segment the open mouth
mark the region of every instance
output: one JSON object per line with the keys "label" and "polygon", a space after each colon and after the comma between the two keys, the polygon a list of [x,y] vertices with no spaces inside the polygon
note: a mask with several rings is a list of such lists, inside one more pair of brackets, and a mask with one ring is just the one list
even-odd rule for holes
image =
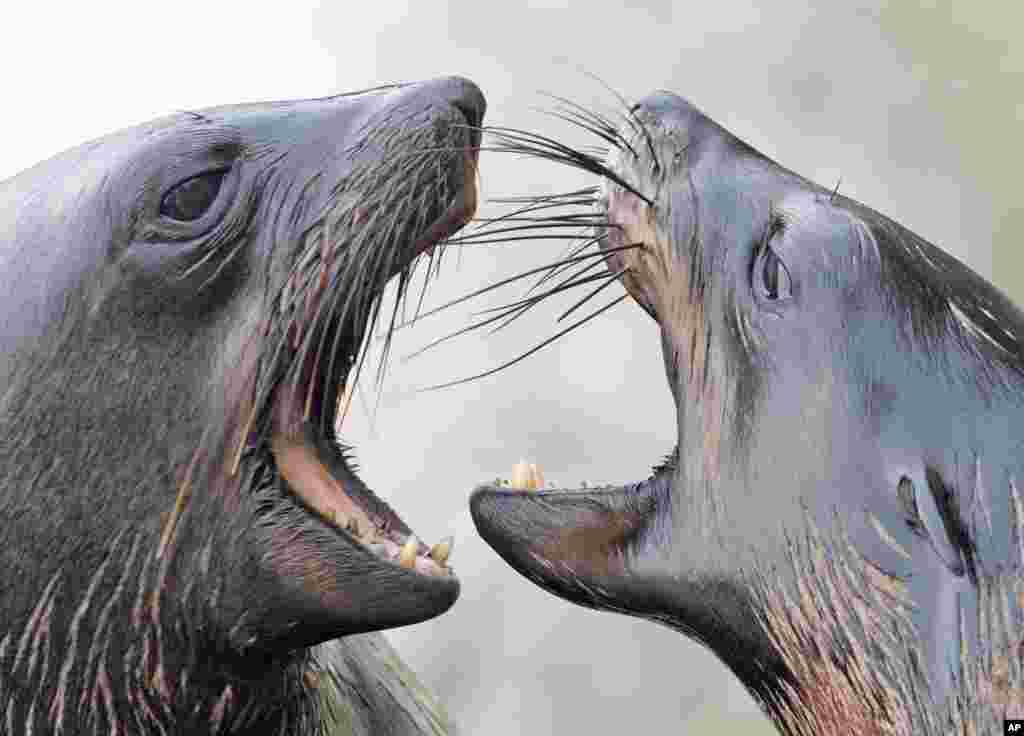
{"label": "open mouth", "polygon": [[[383,285],[397,274],[407,280],[410,266],[468,223],[478,207],[477,171],[480,112],[461,108],[470,143],[458,152],[438,191],[454,192],[427,208],[426,225],[420,232],[404,232],[404,241],[380,267],[372,305],[340,310],[334,309],[345,288],[352,289],[350,270],[339,264],[341,244],[324,237],[302,256],[320,264],[293,270],[280,301],[284,331],[282,364],[288,365],[286,377],[274,387],[269,404],[269,448],[273,465],[294,502],[331,530],[348,549],[350,557],[384,565],[392,575],[413,582],[419,590],[427,582],[449,588],[458,585],[449,563],[453,541],[450,537],[429,545],[421,541],[385,501],[374,494],[358,477],[344,447],[337,441],[337,424],[346,414],[361,360],[359,352],[376,316]],[[350,212],[350,227],[373,221],[378,204]]]}
{"label": "open mouth", "polygon": [[[533,582],[560,597],[585,606],[655,615],[661,591],[649,585],[634,570],[662,530],[653,527],[660,511],[670,507],[673,478],[677,461],[675,452],[657,466],[646,480],[622,485],[572,488],[546,487],[540,469],[524,461],[514,468],[510,482],[477,487],[470,500],[471,515],[481,536],[510,565]],[[597,258],[604,262],[611,279],[619,279],[635,302],[657,320],[654,293],[650,287],[651,255],[664,240],[656,220],[655,203],[631,183],[635,173],[615,160],[604,164],[588,158],[584,167],[574,157],[569,165],[594,169],[603,175],[599,186],[589,190],[592,214],[578,215],[567,223],[590,221],[596,228],[589,242],[598,245]],[[571,213],[583,200],[576,191],[562,197]],[[559,203],[556,196],[539,203],[538,209]],[[523,149],[540,144],[524,135]],[[539,155],[552,158],[544,148]]]}

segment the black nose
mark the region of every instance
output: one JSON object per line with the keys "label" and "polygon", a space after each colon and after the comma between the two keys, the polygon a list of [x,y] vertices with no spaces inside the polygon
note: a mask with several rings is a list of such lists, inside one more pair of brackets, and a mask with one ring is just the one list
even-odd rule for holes
{"label": "black nose", "polygon": [[432,90],[463,114],[469,126],[474,127],[479,127],[486,111],[486,100],[483,93],[477,85],[470,80],[460,76],[452,76],[425,82]]}
{"label": "black nose", "polygon": [[632,108],[633,113],[668,122],[687,122],[692,118],[702,116],[700,112],[694,105],[684,98],[671,92],[659,90],[640,99]]}
{"label": "black nose", "polygon": [[723,136],[731,140],[731,135],[708,117],[690,101],[669,91],[656,91],[640,99],[631,109],[632,115],[642,121],[649,127],[655,126],[665,132],[685,132],[687,139],[692,145],[710,137]]}

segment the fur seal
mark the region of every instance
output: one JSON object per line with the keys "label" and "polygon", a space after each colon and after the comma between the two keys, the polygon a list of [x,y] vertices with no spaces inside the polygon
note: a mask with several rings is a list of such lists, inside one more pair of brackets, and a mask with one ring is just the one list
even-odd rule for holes
{"label": "fur seal", "polygon": [[676,449],[646,480],[615,488],[529,492],[485,487],[475,490],[469,505],[480,535],[515,569],[553,594],[586,606],[650,618],[704,643],[741,680],[783,734],[1002,733],[1002,717],[1024,715],[1023,514],[1019,488],[1024,468],[1024,315],[1002,293],[959,261],[873,209],[804,179],[767,158],[672,92],[657,92],[630,108],[623,125],[574,107],[571,118],[612,145],[606,162],[539,136],[508,135],[513,147],[604,174],[594,198],[601,223],[596,236],[612,273],[620,274],[628,293],[659,325],[666,372],[678,419]]}
{"label": "fur seal", "polygon": [[426,546],[387,503],[361,483],[334,427],[345,411],[344,388],[360,371],[362,346],[379,317],[382,290],[395,277],[403,294],[415,262],[467,222],[477,207],[476,169],[485,97],[471,81],[454,77],[311,100],[226,106],[179,114],[118,132],[57,156],[0,184],[0,594],[0,722],[3,733],[322,734],[347,706],[323,702],[323,681],[355,711],[371,710],[333,733],[436,733],[442,726],[387,693],[387,676],[371,677],[392,655],[371,641],[321,642],[427,620],[452,606],[460,587],[447,562],[449,542]]}

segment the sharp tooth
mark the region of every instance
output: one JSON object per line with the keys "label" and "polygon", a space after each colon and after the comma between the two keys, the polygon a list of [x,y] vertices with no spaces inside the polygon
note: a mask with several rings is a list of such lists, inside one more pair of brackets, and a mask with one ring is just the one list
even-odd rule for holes
{"label": "sharp tooth", "polygon": [[513,466],[512,477],[510,483],[510,487],[517,489],[526,489],[528,481],[528,466],[524,459]]}
{"label": "sharp tooth", "polygon": [[344,528],[355,537],[360,538],[361,534],[360,525],[355,517],[350,517],[348,521]]}
{"label": "sharp tooth", "polygon": [[441,566],[445,566],[453,548],[453,537],[449,536],[443,539],[432,547],[429,554],[431,558]]}
{"label": "sharp tooth", "polygon": [[415,564],[416,555],[418,547],[418,540],[415,535],[411,535],[401,549],[398,558],[398,563],[401,567],[409,569],[414,568]]}
{"label": "sharp tooth", "polygon": [[522,460],[514,466],[510,486],[513,488],[521,490],[537,490],[543,487],[543,476],[541,471],[536,464]]}

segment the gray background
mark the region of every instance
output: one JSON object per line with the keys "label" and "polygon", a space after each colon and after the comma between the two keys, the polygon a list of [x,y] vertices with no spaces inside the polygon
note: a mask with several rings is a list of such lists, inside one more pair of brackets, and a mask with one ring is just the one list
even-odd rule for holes
{"label": "gray background", "polygon": [[[580,2],[338,2],[324,5],[202,2],[61,3],[39,0],[5,9],[0,41],[3,87],[0,177],[83,140],[175,110],[230,102],[320,96],[386,82],[457,73],[473,77],[489,97],[488,123],[533,127],[584,145],[593,141],[530,110],[545,103],[539,89],[569,95],[588,105],[611,104],[609,96],[577,69],[598,73],[631,99],[661,87],[684,94],[741,137],[792,169],[867,202],[957,255],[1011,293],[1017,284],[1019,235],[1024,220],[1018,201],[1024,70],[1019,3],[935,2],[745,2],[741,1],[616,3]],[[405,657],[441,695],[468,734],[618,733],[630,730],[751,734],[771,731],[745,692],[716,660],[698,645],[649,623],[578,609],[541,592],[508,569],[474,534],[464,501],[474,484],[508,474],[521,455],[538,462],[558,485],[640,479],[673,444],[673,421],[653,325],[633,304],[623,304],[584,330],[496,377],[437,393],[415,393],[414,388],[492,367],[555,331],[556,304],[502,334],[468,336],[407,363],[393,361],[380,398],[368,381],[344,435],[357,445],[363,476],[429,541],[455,534],[454,564],[463,582],[462,597],[450,614],[390,635]],[[442,277],[428,292],[432,304],[556,256],[560,245],[527,244],[449,253]],[[481,161],[484,196],[537,193],[586,185],[586,176],[486,152]],[[399,356],[466,322],[468,310],[456,310],[408,331],[396,345]]]}

